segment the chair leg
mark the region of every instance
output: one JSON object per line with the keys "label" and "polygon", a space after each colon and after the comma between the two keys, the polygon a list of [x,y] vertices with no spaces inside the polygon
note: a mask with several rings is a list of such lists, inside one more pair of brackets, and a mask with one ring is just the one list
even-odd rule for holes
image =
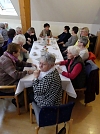
{"label": "chair leg", "polygon": [[63,93],[62,104],[65,104],[66,100],[66,91],[64,89]]}
{"label": "chair leg", "polygon": [[32,104],[30,102],[30,119],[31,125],[33,123],[33,119],[32,108]]}
{"label": "chair leg", "polygon": [[19,103],[18,100],[18,96],[15,97],[16,101],[17,108],[18,116],[20,113]]}
{"label": "chair leg", "polygon": [[24,97],[25,107],[26,113],[28,110],[28,106],[27,95],[27,91],[28,90],[24,89]]}
{"label": "chair leg", "polygon": [[67,122],[69,126],[68,130],[68,134],[71,134],[72,127],[73,119],[71,119]]}
{"label": "chair leg", "polygon": [[36,128],[35,126],[36,134],[38,134],[38,132],[40,128],[38,125]]}
{"label": "chair leg", "polygon": [[85,103],[85,106],[87,106],[87,103]]}

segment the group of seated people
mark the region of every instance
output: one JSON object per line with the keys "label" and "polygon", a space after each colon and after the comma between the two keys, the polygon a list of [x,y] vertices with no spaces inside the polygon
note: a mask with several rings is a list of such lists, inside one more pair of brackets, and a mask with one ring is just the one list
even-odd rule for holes
{"label": "group of seated people", "polygon": [[[19,27],[16,28],[16,32],[14,29],[10,29],[7,33],[8,37],[8,41],[2,46],[1,44],[2,49],[6,48],[3,54],[0,58],[0,86],[5,85],[17,85],[20,79],[24,77],[27,73],[27,75],[33,74],[35,79],[34,78],[32,91],[29,95],[30,100],[35,102],[39,107],[46,106],[60,105],[61,104],[62,94],[62,85],[61,80],[59,74],[60,74],[68,78],[70,78],[74,88],[76,89],[84,88],[86,85],[86,77],[85,66],[84,61],[88,59],[89,55],[88,51],[87,49],[89,45],[88,32],[89,32],[88,28],[82,28],[81,32],[81,36],[78,40],[77,31],[78,33],[78,27],[76,27],[76,26],[72,28],[72,36],[69,31],[70,30],[69,26],[65,26],[64,28],[64,32],[56,37],[58,40],[57,42],[60,49],[62,53],[66,60],[55,63],[56,59],[54,55],[48,52],[44,55],[40,57],[39,66],[39,68],[37,68],[37,65],[30,63],[25,62],[28,58],[29,52],[31,49],[33,42],[37,40],[36,34],[35,33],[35,29],[31,26],[23,36],[22,31],[23,30]],[[49,30],[50,26],[47,22],[45,25],[44,23],[44,30],[40,33],[40,37],[43,38],[47,35],[49,38],[53,37],[51,30]],[[35,66],[36,68],[34,72],[30,70],[27,71],[19,68],[21,68],[27,67],[25,66],[30,67]],[[60,67],[56,67],[55,65],[65,65],[67,69],[67,72],[63,71]],[[6,93],[13,93],[13,91],[5,90],[3,92]],[[1,90],[0,93],[2,95],[2,91]],[[0,37],[2,37],[1,34]],[[20,101],[20,96],[19,99]]]}

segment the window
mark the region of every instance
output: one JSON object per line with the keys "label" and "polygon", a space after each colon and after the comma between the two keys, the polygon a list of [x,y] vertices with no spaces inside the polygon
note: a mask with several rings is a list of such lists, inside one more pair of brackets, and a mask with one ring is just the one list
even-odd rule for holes
{"label": "window", "polygon": [[0,15],[9,15],[18,16],[16,11],[15,11],[14,7],[11,2],[10,0],[0,0]]}

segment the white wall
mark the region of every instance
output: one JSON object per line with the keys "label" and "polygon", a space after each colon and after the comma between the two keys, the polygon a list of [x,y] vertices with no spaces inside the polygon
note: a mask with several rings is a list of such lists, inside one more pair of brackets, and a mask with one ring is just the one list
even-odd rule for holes
{"label": "white wall", "polygon": [[[80,28],[85,27],[85,26],[89,28],[90,32],[91,33],[96,35],[98,33],[96,32],[100,30],[100,25],[95,24],[91,24],[77,23],[62,22],[57,22],[43,21],[32,21],[32,27],[34,27],[36,32],[37,36],[38,37],[40,33],[43,28],[44,23],[46,23],[46,22],[50,24],[51,27],[49,28],[51,29],[54,36],[55,36],[59,34],[63,31],[64,26],[66,25],[70,26],[71,29],[73,26],[78,26]],[[8,22],[9,26],[10,27],[15,29],[17,26],[21,26],[21,24],[20,20],[16,19],[5,19],[1,18],[3,19],[0,18],[0,22]]]}

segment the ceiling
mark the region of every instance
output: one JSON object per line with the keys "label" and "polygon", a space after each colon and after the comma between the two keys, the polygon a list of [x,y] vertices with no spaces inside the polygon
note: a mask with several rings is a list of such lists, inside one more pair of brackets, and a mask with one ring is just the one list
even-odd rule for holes
{"label": "ceiling", "polygon": [[[31,0],[31,14],[32,20],[39,21],[45,21],[62,22],[78,23],[95,24],[100,24],[100,0]],[[15,18],[20,19],[20,15],[19,6],[18,0],[11,0],[18,14],[18,17],[8,16],[0,16],[0,18],[4,18],[5,17],[11,19]]]}

